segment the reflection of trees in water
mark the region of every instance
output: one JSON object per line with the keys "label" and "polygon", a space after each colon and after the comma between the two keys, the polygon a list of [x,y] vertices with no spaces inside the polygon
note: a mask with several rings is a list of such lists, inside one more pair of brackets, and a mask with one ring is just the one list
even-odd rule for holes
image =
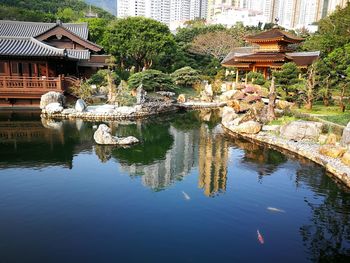
{"label": "reflection of trees in water", "polygon": [[207,196],[213,196],[217,194],[226,190],[227,173],[228,151],[227,142],[224,137],[220,134],[214,134],[213,130],[209,129],[207,125],[202,124],[199,131],[200,136],[199,143],[199,182],[198,184],[200,188],[204,189],[204,194]]}
{"label": "reflection of trees in water", "polygon": [[143,122],[139,122],[135,124],[127,125],[118,125],[116,131],[118,136],[133,136],[137,137],[140,141],[140,143],[128,148],[117,147],[113,152],[113,156],[120,161],[130,165],[133,164],[141,164],[146,165],[158,160],[164,159],[166,153],[171,147],[173,142],[173,138],[169,132],[170,124],[167,122],[156,119],[154,120],[147,120]]}
{"label": "reflection of trees in water", "polygon": [[313,164],[303,164],[297,172],[297,179],[298,185],[304,184],[312,189],[314,196],[310,197],[305,197],[305,201],[311,210],[311,215],[310,222],[300,227],[300,232],[304,245],[307,249],[310,259],[315,262],[349,262],[350,258],[350,193],[342,190],[332,179],[327,176],[323,176],[324,169]]}
{"label": "reflection of trees in water", "polygon": [[247,168],[257,171],[259,175],[259,181],[264,177],[262,176],[270,175],[277,170],[278,166],[279,166],[287,161],[287,157],[285,155],[278,151],[271,149],[266,146],[259,145],[244,139],[238,138],[234,138],[233,141],[235,145],[244,150],[244,156],[242,159],[242,163],[246,165]]}

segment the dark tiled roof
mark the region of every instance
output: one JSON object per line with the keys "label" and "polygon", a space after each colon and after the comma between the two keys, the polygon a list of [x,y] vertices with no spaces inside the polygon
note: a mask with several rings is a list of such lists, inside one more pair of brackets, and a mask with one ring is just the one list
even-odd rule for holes
{"label": "dark tiled roof", "polygon": [[[56,26],[58,23],[50,23],[32,22],[12,21],[4,20],[0,20],[0,36],[19,37],[35,37],[39,35]],[[62,23],[62,26],[76,35],[86,40],[88,39],[88,27],[87,23]]]}
{"label": "dark tiled roof", "polygon": [[83,50],[71,49],[67,49],[68,55],[69,57],[74,58],[81,60],[89,60],[90,58],[90,51],[88,50]]}
{"label": "dark tiled roof", "polygon": [[316,52],[299,52],[287,53],[285,54],[292,58],[293,62],[294,62],[300,67],[305,67],[312,64],[315,60],[319,58],[320,52],[318,51],[314,51]]}
{"label": "dark tiled roof", "polygon": [[300,67],[306,67],[310,65],[318,58],[320,53],[321,52],[317,51],[313,52],[301,52],[279,53],[270,52],[272,53],[261,52],[246,54],[242,54],[244,55],[238,54],[233,56],[229,59],[222,62],[223,65],[228,66],[233,66],[247,63],[260,62],[271,62],[271,67],[278,67],[284,64],[282,63],[291,61],[296,63]]}
{"label": "dark tiled roof", "polygon": [[290,43],[298,43],[303,41],[305,39],[303,39],[281,30],[277,28],[273,28],[273,29],[254,35],[248,36],[246,38],[247,41],[254,43],[263,42],[274,41],[278,40],[283,41]]}
{"label": "dark tiled roof", "polygon": [[13,55],[20,56],[48,57],[64,57],[64,49],[59,49],[45,44],[33,38],[21,38],[17,37],[9,38],[0,37],[0,55],[5,56],[9,56]]}
{"label": "dark tiled roof", "polygon": [[81,60],[90,60],[90,51],[88,50],[59,49],[51,46],[39,41],[32,37],[28,38],[18,37],[0,37],[0,56],[4,56],[35,57],[65,57],[70,59]]}

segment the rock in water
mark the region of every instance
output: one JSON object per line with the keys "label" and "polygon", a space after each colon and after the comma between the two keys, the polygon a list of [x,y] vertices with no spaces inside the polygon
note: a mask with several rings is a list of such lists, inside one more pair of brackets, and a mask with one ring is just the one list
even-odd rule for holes
{"label": "rock in water", "polygon": [[45,108],[45,111],[49,114],[61,113],[63,110],[63,108],[60,103],[54,102],[56,103],[52,103],[48,104]]}
{"label": "rock in water", "polygon": [[118,139],[118,144],[121,145],[129,145],[134,144],[139,142],[140,141],[136,138],[132,136],[127,136],[129,137],[119,138]]}
{"label": "rock in water", "polygon": [[94,139],[97,144],[106,145],[129,145],[134,144],[139,142],[139,140],[133,136],[129,136],[124,138],[120,138],[111,135],[111,130],[107,125],[103,124],[101,124],[95,132],[94,135]]}
{"label": "rock in water", "polygon": [[111,135],[111,130],[107,125],[103,124],[101,124],[95,132],[94,135],[94,139],[97,144],[108,145],[114,145],[118,143],[117,139],[116,137]]}
{"label": "rock in water", "polygon": [[87,106],[84,100],[80,99],[79,98],[76,102],[75,106],[75,110],[78,112],[84,112],[86,110]]}
{"label": "rock in water", "polygon": [[49,91],[51,92],[45,93],[45,94],[41,96],[40,104],[40,108],[43,109],[45,109],[47,105],[48,105],[51,103],[58,103],[62,106],[64,106],[65,100],[65,98],[63,94],[59,92]]}
{"label": "rock in water", "polygon": [[345,128],[344,128],[341,140],[341,144],[344,145],[349,145],[350,143],[350,121]]}
{"label": "rock in water", "polygon": [[285,138],[287,139],[294,140],[296,141],[305,139],[308,140],[313,140],[317,141],[321,133],[323,124],[318,122],[308,121],[299,120],[297,121],[293,121],[287,124],[282,126],[280,129],[280,135]]}

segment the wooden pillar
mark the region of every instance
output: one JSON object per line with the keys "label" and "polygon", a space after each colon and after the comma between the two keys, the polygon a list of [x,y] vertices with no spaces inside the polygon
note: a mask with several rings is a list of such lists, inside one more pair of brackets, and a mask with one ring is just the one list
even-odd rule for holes
{"label": "wooden pillar", "polygon": [[248,72],[246,70],[245,77],[245,85],[247,85],[248,78],[247,74],[248,76]]}
{"label": "wooden pillar", "polygon": [[236,69],[236,83],[238,83],[239,79],[239,71],[240,70]]}
{"label": "wooden pillar", "polygon": [[49,68],[47,60],[46,62],[46,76],[48,79],[49,75]]}

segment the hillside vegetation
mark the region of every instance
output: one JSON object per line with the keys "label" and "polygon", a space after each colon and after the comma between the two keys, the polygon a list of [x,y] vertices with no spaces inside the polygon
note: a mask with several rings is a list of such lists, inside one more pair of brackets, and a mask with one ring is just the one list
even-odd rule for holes
{"label": "hillside vegetation", "polygon": [[[80,19],[84,17],[84,13],[89,10],[89,5],[82,0],[0,0],[0,19],[3,20],[34,21],[41,22],[53,22],[57,19],[60,19],[65,22],[71,22]],[[111,14],[98,7],[92,6],[92,11],[97,13],[100,17],[108,19],[114,18]]]}

